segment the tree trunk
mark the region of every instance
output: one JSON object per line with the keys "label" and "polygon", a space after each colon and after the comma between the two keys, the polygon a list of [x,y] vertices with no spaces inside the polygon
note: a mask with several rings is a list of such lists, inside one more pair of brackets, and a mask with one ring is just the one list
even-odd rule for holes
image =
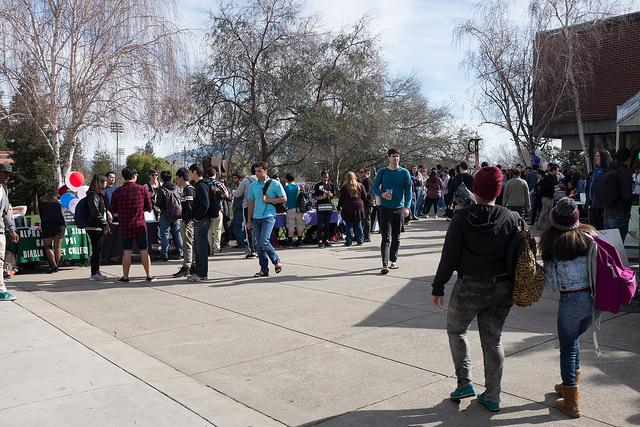
{"label": "tree trunk", "polygon": [[578,130],[578,134],[582,150],[583,151],[586,165],[587,173],[591,173],[591,163],[588,149],[586,144],[583,124],[581,112],[581,108],[580,101],[577,84],[575,78],[573,71],[571,67],[569,67],[568,72],[574,100],[574,105]]}
{"label": "tree trunk", "polygon": [[59,135],[57,132],[52,135],[51,142],[52,151],[53,155],[54,171],[54,179],[58,184],[58,188],[65,184],[64,179],[64,175],[61,167],[60,146],[60,140]]}

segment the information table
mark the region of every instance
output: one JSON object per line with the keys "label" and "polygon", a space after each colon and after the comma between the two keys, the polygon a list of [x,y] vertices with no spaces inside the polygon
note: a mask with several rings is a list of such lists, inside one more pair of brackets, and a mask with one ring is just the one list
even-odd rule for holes
{"label": "information table", "polygon": [[[20,265],[20,264],[35,263],[48,260],[44,252],[43,240],[40,236],[40,228],[32,228],[17,228],[16,231],[20,238],[17,244],[13,243],[9,235],[7,235],[7,251],[12,252],[15,256],[15,264]],[[85,230],[77,228],[75,225],[66,225],[66,233],[61,243],[61,260],[80,262],[84,262],[88,260],[91,253],[89,240]]]}

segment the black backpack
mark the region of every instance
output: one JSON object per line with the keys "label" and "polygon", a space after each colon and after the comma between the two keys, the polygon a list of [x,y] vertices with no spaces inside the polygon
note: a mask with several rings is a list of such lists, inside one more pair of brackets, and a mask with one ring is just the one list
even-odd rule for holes
{"label": "black backpack", "polygon": [[181,218],[182,214],[182,208],[180,196],[178,194],[176,190],[172,191],[162,186],[162,190],[164,195],[164,209],[163,216],[170,220],[176,220]]}
{"label": "black backpack", "polygon": [[312,209],[313,204],[311,200],[307,194],[298,186],[299,190],[296,199],[296,210],[300,213],[305,213]]}
{"label": "black backpack", "polygon": [[220,214],[221,202],[224,197],[222,190],[212,181],[208,184],[209,188],[209,203],[208,218],[218,218]]}
{"label": "black backpack", "polygon": [[[285,203],[277,203],[272,205],[276,208],[276,213],[280,214],[281,213],[286,213],[287,209]],[[264,195],[265,197],[273,179],[269,179],[265,184],[262,190],[263,197]]]}
{"label": "black backpack", "polygon": [[619,200],[618,177],[618,169],[610,169],[598,177],[594,185],[593,191],[598,202],[605,207],[611,207],[616,205]]}
{"label": "black backpack", "polygon": [[83,197],[78,203],[75,210],[74,215],[74,222],[77,228],[82,229],[86,228],[89,215],[89,211],[87,203],[87,197]]}

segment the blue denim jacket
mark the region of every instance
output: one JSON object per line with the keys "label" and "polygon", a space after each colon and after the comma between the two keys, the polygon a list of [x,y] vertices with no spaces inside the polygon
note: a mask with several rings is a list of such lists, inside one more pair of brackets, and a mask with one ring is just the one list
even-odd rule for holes
{"label": "blue denim jacket", "polygon": [[545,285],[553,290],[566,291],[576,291],[582,289],[590,288],[589,261],[589,256],[582,256],[570,261],[556,261],[554,260],[545,262]]}

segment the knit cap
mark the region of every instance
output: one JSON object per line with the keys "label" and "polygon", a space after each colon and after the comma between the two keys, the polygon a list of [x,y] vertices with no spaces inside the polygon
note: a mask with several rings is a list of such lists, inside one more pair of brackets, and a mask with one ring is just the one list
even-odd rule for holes
{"label": "knit cap", "polygon": [[580,225],[579,218],[579,213],[576,201],[568,197],[564,197],[558,201],[556,205],[552,210],[550,217],[550,222],[552,226],[562,231],[567,231],[575,229]]}
{"label": "knit cap", "polygon": [[483,167],[473,176],[473,193],[484,201],[491,201],[496,199],[500,193],[502,189],[503,175],[500,169],[493,167]]}

